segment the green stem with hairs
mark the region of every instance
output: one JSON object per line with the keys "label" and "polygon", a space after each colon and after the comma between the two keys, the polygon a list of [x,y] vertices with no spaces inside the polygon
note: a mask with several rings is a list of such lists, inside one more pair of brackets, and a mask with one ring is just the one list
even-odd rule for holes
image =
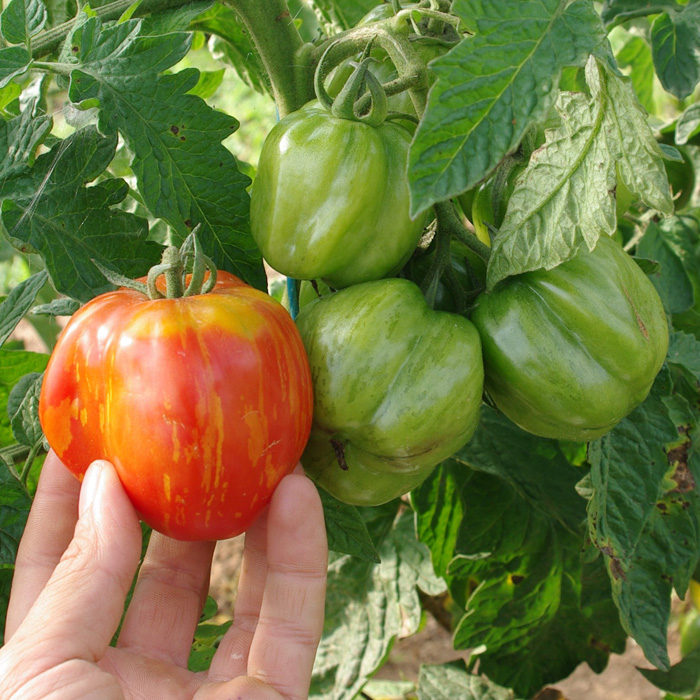
{"label": "green stem with hairs", "polygon": [[254,43],[270,80],[274,98],[281,118],[298,109],[313,98],[313,71],[312,60],[315,47],[304,43],[295,25],[285,0],[224,0],[237,14],[246,28]]}
{"label": "green stem with hairs", "polygon": [[462,223],[453,203],[449,200],[435,204],[435,209],[438,219],[438,225],[443,227],[450,231],[450,234],[462,242],[475,253],[485,261],[489,260],[491,253],[491,248],[478,239],[476,235],[468,231]]}

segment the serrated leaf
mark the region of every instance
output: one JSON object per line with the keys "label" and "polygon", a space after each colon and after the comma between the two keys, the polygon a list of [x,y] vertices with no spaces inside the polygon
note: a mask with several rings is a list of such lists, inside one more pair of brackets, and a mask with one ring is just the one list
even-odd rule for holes
{"label": "serrated leaf", "polygon": [[251,88],[262,94],[270,94],[270,84],[257,50],[249,34],[245,30],[233,9],[221,3],[216,3],[210,10],[199,17],[192,24],[193,28],[206,33],[212,36],[211,50],[215,58],[222,60],[232,66],[241,79]]}
{"label": "serrated leaf", "polygon": [[220,268],[233,272],[258,288],[266,288],[261,256],[250,234],[248,221],[249,197],[246,188],[251,180],[238,170],[236,159],[220,142],[238,128],[238,122],[232,117],[212,109],[200,98],[187,94],[198,82],[198,70],[187,69],[175,74],[159,75],[187,53],[190,43],[189,34],[177,33],[156,37],[142,36],[140,19],[104,28],[97,18],[92,18],[72,34],[71,41],[79,67],[72,71],[69,95],[74,102],[96,98],[100,101],[99,126],[102,133],[112,134],[119,130],[133,156],[131,167],[137,179],[139,192],[152,215],[166,220],[182,241],[196,225],[201,224],[199,237],[205,251]]}
{"label": "serrated leaf", "polygon": [[129,191],[125,181],[114,179],[102,180],[90,187],[85,186],[103,172],[113,157],[117,140],[116,135],[104,138],[92,126],[76,132],[37,159],[33,168],[0,182],[1,221],[15,247],[36,251],[41,254],[56,291],[84,302],[111,287],[91,261],[95,259],[131,277],[145,274],[151,265],[158,262],[162,248],[157,244],[146,240],[148,230],[146,221],[114,206],[122,201]]}
{"label": "serrated leaf", "polygon": [[483,700],[515,700],[515,696],[512,690],[497,685],[484,677],[469,674],[462,661],[450,664],[440,665],[421,665],[417,692],[419,700]]}
{"label": "serrated leaf", "polygon": [[30,39],[43,28],[46,23],[48,16],[46,8],[41,0],[11,0],[0,16],[0,31],[9,44],[29,44]]}
{"label": "serrated leaf", "polygon": [[681,661],[673,666],[667,671],[638,668],[641,674],[649,681],[659,688],[686,698],[696,698],[700,693],[700,646],[689,652]]}
{"label": "serrated leaf", "polygon": [[42,373],[28,373],[13,388],[8,398],[7,411],[9,415],[13,434],[18,443],[30,447],[35,446],[43,437],[43,433],[39,419],[38,407],[43,377]]}
{"label": "serrated leaf", "polygon": [[379,563],[380,559],[365,523],[356,507],[340,502],[325,491],[319,487],[319,492],[323,506],[329,549],[337,553],[353,555],[365,561]]}
{"label": "serrated leaf", "polygon": [[431,88],[427,108],[416,133],[409,157],[412,214],[472,187],[492,171],[504,156],[516,147],[531,124],[545,115],[556,99],[559,76],[564,67],[584,64],[589,54],[597,49],[605,37],[600,19],[589,0],[576,0],[568,4],[555,0],[522,0],[516,3],[504,3],[499,0],[455,0],[453,12],[464,18],[477,17],[477,35],[464,40],[444,56],[430,63],[438,82]]}
{"label": "serrated leaf", "polygon": [[17,173],[25,171],[33,164],[36,149],[46,138],[52,129],[52,120],[49,116],[37,113],[35,101],[29,103],[19,116],[7,121],[0,119],[0,153],[4,154],[0,164],[0,183]]}
{"label": "serrated leaf", "polygon": [[48,275],[44,270],[33,275],[19,284],[11,290],[8,296],[0,304],[0,347],[4,344],[17,325],[34,303],[37,295],[48,279]]}
{"label": "serrated leaf", "polygon": [[619,607],[622,624],[641,646],[648,660],[659,668],[669,669],[666,641],[671,591],[674,587],[683,596],[696,563],[700,539],[700,502],[696,488],[700,475],[699,464],[670,464],[664,449],[667,444],[678,440],[678,430],[669,417],[663,398],[669,393],[667,376],[662,371],[647,400],[608,434],[588,447],[593,494],[589,504],[589,531],[592,542],[603,553],[609,571],[615,603]]}
{"label": "serrated leaf", "polygon": [[689,106],[678,120],[676,127],[676,133],[675,140],[678,145],[684,145],[692,138],[700,133],[700,102]]}
{"label": "serrated leaf", "polygon": [[0,49],[0,88],[7,86],[13,78],[20,76],[28,70],[32,61],[31,55],[24,48],[18,47],[9,47]]}
{"label": "serrated leaf", "polygon": [[691,95],[700,80],[700,3],[692,0],[686,6],[676,5],[670,10],[659,15],[653,22],[651,32],[652,53],[657,74],[664,88],[679,99],[683,99]]}
{"label": "serrated leaf", "polygon": [[646,121],[627,78],[622,78],[604,69],[592,56],[585,71],[593,95],[590,99],[580,93],[561,93],[555,106],[561,117],[561,127],[546,132],[546,144],[532,155],[528,168],[519,176],[499,233],[495,238],[487,275],[489,289],[508,276],[541,268],[550,269],[573,257],[584,244],[590,251],[594,248],[600,235],[611,235],[616,227],[614,196],[618,175],[632,193],[651,207],[668,214],[672,213],[673,205],[661,151]]}
{"label": "serrated leaf", "polygon": [[416,632],[420,624],[422,610],[417,588],[433,596],[444,591],[444,582],[434,575],[427,548],[416,540],[412,514],[407,511],[395,518],[397,503],[393,502],[384,506],[362,511],[375,519],[368,524],[382,563],[372,564],[347,555],[334,559],[329,566],[324,633],[318,650],[310,695],[311,700],[350,700],[355,697],[369,677],[381,665],[397,636],[407,636]]}
{"label": "serrated leaf", "polygon": [[48,361],[48,355],[16,350],[0,350],[0,445],[4,446],[13,444],[14,440],[7,411],[8,398],[12,389],[23,376],[32,372],[43,372]]}

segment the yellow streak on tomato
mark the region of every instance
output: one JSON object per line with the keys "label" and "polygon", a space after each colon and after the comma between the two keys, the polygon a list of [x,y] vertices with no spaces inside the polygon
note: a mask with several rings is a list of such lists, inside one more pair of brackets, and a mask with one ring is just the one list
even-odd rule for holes
{"label": "yellow streak on tomato", "polygon": [[180,458],[181,446],[180,441],[178,435],[177,424],[173,423],[172,428],[172,437],[173,447],[172,458],[174,462],[178,462]]}
{"label": "yellow streak on tomato", "polygon": [[88,417],[87,409],[83,407],[80,411],[80,421],[84,428],[87,425]]}
{"label": "yellow streak on tomato", "polygon": [[169,503],[171,500],[171,482],[169,474],[165,473],[167,474],[163,474],[163,485],[165,498]]}
{"label": "yellow streak on tomato", "polygon": [[105,408],[104,404],[100,403],[98,407],[99,423],[100,427],[100,431],[103,435],[104,433],[106,421],[105,420]]}
{"label": "yellow streak on tomato", "polygon": [[47,406],[44,414],[45,430],[52,435],[52,446],[60,457],[69,447],[72,441],[71,424],[71,412],[67,409],[71,406],[69,397],[67,397],[56,406]]}

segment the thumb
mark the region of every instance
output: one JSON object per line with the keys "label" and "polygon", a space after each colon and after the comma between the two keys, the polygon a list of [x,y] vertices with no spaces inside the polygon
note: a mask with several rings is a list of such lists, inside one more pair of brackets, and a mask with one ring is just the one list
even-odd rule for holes
{"label": "thumb", "polygon": [[7,671],[22,676],[20,684],[72,659],[95,662],[103,656],[120,621],[126,597],[138,564],[141,548],[141,532],[136,514],[121,485],[113,466],[106,461],[92,463],[86,473],[80,493],[80,514],[73,538],[47,584],[8,645],[14,665],[7,662]]}

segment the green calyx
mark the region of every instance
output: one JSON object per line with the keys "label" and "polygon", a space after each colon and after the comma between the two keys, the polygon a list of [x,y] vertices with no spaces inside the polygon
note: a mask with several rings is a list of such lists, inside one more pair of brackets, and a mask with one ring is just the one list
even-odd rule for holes
{"label": "green calyx", "polygon": [[[186,239],[180,248],[169,246],[164,250],[160,264],[154,266],[150,269],[145,283],[125,277],[93,260],[93,262],[108,280],[117,286],[129,288],[144,294],[152,300],[167,298],[172,299],[209,293],[214,288],[217,278],[217,269],[213,261],[203,253],[197,237],[195,229]],[[166,278],[166,291],[164,295],[157,287],[157,280],[162,274]],[[192,268],[189,283],[187,283],[188,268]],[[209,277],[205,276],[209,269]]]}

